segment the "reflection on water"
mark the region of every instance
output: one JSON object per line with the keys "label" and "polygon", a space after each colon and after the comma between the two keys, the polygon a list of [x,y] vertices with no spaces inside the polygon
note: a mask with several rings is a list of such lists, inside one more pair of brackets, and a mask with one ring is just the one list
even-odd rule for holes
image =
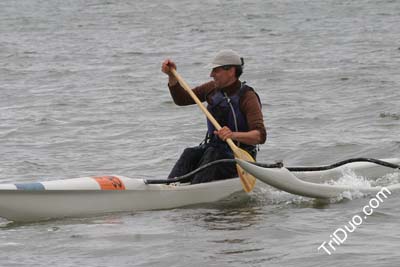
{"label": "reflection on water", "polygon": [[379,114],[380,118],[386,118],[396,120],[400,120],[400,114],[387,112],[383,112]]}
{"label": "reflection on water", "polygon": [[199,223],[200,226],[209,230],[218,230],[229,231],[242,230],[249,227],[261,222],[261,214],[262,216],[261,208],[257,207],[247,207],[245,208],[230,209],[216,210],[208,210],[204,213],[200,213],[198,217]]}

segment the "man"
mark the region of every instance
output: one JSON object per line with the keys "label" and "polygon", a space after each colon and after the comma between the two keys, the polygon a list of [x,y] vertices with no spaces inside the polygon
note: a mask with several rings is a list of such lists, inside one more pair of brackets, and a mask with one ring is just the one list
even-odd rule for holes
{"label": "man", "polygon": [[[192,90],[202,102],[207,101],[209,111],[219,123],[222,128],[217,131],[210,121],[207,121],[208,127],[207,135],[203,143],[196,147],[186,148],[168,176],[170,178],[181,176],[203,165],[219,159],[235,158],[233,153],[224,140],[230,138],[241,148],[247,151],[255,158],[256,154],[256,145],[265,143],[266,137],[266,131],[264,126],[260,100],[258,96],[253,89],[238,79],[243,71],[244,60],[234,50],[222,50],[217,54],[212,62],[210,76],[214,80],[197,87]],[[222,163],[217,165],[213,165],[195,174],[190,182],[195,183],[201,183],[209,181],[237,177],[236,167],[234,163]],[[162,71],[169,76],[169,81],[168,85],[172,97],[176,105],[190,105],[195,103],[188,93],[183,89],[171,72],[171,68],[176,69],[176,64],[172,61],[168,59],[162,63]]]}

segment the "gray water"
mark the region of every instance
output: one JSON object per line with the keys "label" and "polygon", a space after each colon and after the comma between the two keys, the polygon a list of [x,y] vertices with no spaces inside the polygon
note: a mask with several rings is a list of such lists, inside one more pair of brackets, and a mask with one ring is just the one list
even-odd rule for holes
{"label": "gray water", "polygon": [[[205,119],[196,106],[176,107],[169,96],[166,76],[159,70],[165,57],[173,59],[185,80],[193,86],[209,80],[209,70],[204,67],[219,49],[233,48],[245,57],[245,71],[243,78],[260,94],[269,138],[259,153],[259,162],[284,161],[286,165],[321,165],[359,156],[377,158],[400,157],[400,73],[400,2],[393,0],[373,1],[353,0],[302,1],[294,0],[264,1],[133,1],[78,1],[2,0],[0,8],[0,183],[62,179],[93,175],[118,174],[130,177],[165,177],[184,147],[198,145],[205,133]],[[398,195],[391,195],[330,255],[317,248],[337,229],[346,225],[368,202],[372,196],[352,196],[325,203],[280,192],[259,183],[254,193],[233,203],[224,202],[192,208],[110,215],[27,224],[0,221],[0,266],[398,266],[400,243]],[[386,178],[390,185],[399,176]]]}

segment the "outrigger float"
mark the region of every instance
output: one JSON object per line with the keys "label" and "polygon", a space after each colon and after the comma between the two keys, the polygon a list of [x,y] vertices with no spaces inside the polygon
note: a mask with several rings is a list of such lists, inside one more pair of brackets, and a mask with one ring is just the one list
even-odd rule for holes
{"label": "outrigger float", "polygon": [[[84,217],[115,212],[132,212],[139,211],[169,209],[198,204],[216,202],[226,198],[237,192],[244,192],[239,178],[226,179],[202,184],[188,184],[188,176],[166,180],[156,180],[136,179],[115,175],[98,177],[88,177],[28,183],[0,184],[0,216],[9,220],[18,222],[35,221],[67,217]],[[335,197],[341,192],[355,189],[350,187],[327,185],[322,183],[341,177],[344,169],[350,169],[359,175],[369,179],[381,177],[388,173],[399,172],[400,159],[389,159],[382,161],[387,165],[382,165],[372,162],[353,162],[338,166],[334,166],[330,169],[318,167],[284,167],[279,164],[267,165],[257,165],[236,158],[237,163],[245,170],[263,182],[282,190],[292,193],[310,197],[323,198]],[[372,188],[356,189],[361,191],[370,192],[379,188]],[[400,184],[392,186],[392,188],[400,188]]]}
{"label": "outrigger float", "polygon": [[[400,159],[396,158],[380,160],[365,158],[356,158],[337,163],[329,166],[313,167],[289,167],[285,168],[282,164],[278,165],[271,165],[252,163],[237,159],[237,163],[246,171],[261,181],[271,186],[283,191],[302,196],[313,198],[333,198],[344,192],[359,192],[368,194],[372,193],[376,193],[382,190],[381,186],[370,187],[366,186],[362,187],[357,187],[346,185],[341,185],[325,184],[329,181],[334,181],[343,176],[346,170],[351,170],[356,176],[360,176],[368,180],[380,178],[387,174],[396,172],[400,174]],[[400,190],[400,183],[396,183],[385,187],[391,191],[396,191]]]}

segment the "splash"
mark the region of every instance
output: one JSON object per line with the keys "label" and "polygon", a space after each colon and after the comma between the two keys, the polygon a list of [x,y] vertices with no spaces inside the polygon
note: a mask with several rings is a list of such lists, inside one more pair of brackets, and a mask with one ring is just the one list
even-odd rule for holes
{"label": "splash", "polygon": [[332,181],[327,184],[343,186],[348,186],[352,188],[354,188],[354,190],[349,191],[345,191],[337,196],[337,197],[331,199],[331,203],[339,202],[346,199],[351,200],[365,197],[365,194],[357,190],[357,188],[370,188],[372,187],[371,182],[364,177],[362,176],[357,175],[352,169],[348,168],[344,168],[342,171],[342,176],[336,181]]}
{"label": "splash", "polygon": [[355,189],[350,191],[346,191],[340,194],[337,198],[333,198],[330,202],[338,202],[346,199],[349,200],[363,198],[369,195],[365,193],[360,192],[357,188],[370,188],[380,186],[384,187],[400,183],[400,172],[392,173],[387,174],[375,180],[369,180],[362,176],[357,175],[354,171],[349,168],[345,168],[342,172],[342,177],[335,181],[331,181],[329,184],[335,185],[348,186]]}
{"label": "splash", "polygon": [[400,183],[400,172],[396,172],[394,173],[390,173],[383,176],[379,178],[375,181],[372,181],[371,184],[373,186],[384,186],[396,184]]}

